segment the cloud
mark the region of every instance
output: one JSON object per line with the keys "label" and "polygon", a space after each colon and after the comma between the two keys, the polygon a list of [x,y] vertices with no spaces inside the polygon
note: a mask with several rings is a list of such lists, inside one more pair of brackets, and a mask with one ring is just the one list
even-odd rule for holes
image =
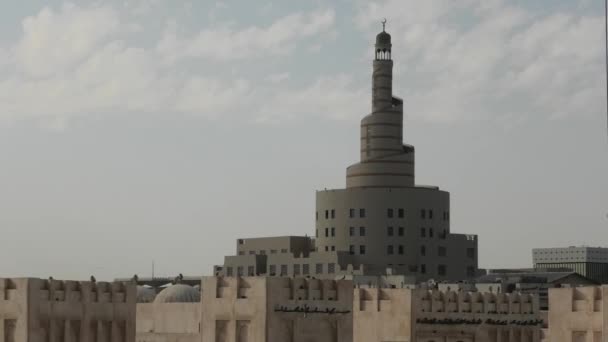
{"label": "cloud", "polygon": [[418,119],[437,121],[472,120],[485,120],[516,116],[570,117],[602,110],[603,82],[601,75],[603,68],[603,20],[600,16],[553,7],[542,13],[516,5],[515,2],[470,0],[456,2],[444,0],[417,2],[392,0],[360,3],[356,22],[360,28],[369,32],[377,31],[377,18],[398,12],[401,17],[390,20],[387,30],[393,33],[393,55],[396,60],[398,88],[404,89],[409,112]]}
{"label": "cloud", "polygon": [[222,27],[202,30],[192,37],[186,37],[179,32],[174,22],[168,25],[157,47],[158,53],[168,60],[173,62],[188,58],[210,58],[215,60],[228,61],[257,57],[287,54],[295,48],[295,44],[298,40],[312,37],[328,31],[332,28],[335,20],[335,12],[331,9],[308,13],[296,13],[288,15],[279,19],[267,27],[252,26],[244,29],[237,29],[229,27]]}

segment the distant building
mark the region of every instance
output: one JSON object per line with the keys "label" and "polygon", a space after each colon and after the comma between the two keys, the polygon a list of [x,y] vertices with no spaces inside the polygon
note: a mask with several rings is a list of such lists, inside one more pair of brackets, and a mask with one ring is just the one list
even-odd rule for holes
{"label": "distant building", "polygon": [[533,259],[534,267],[539,269],[566,268],[595,281],[603,284],[608,283],[608,248],[592,247],[576,247],[572,246],[565,248],[541,248],[533,249]]}
{"label": "distant building", "polygon": [[315,216],[316,228],[313,237],[288,236],[265,238],[243,238],[238,240],[235,255],[225,257],[223,265],[215,267],[214,274],[229,276],[273,275],[278,276],[307,276],[330,279],[352,276],[366,276],[401,275],[414,281],[433,279],[438,281],[471,279],[478,275],[477,235],[453,234],[450,225],[450,194],[434,186],[424,186],[415,184],[415,148],[411,145],[403,144],[403,101],[392,93],[393,64],[391,36],[385,30],[377,35],[374,51],[371,113],[362,119],[360,127],[360,160],[346,169],[346,188],[317,191]]}
{"label": "distant building", "polygon": [[32,278],[0,278],[0,342],[30,342],[51,341],[60,342],[77,341],[134,342],[136,327],[136,286],[132,283],[81,282],[73,281],[45,280]]}
{"label": "distant building", "polygon": [[508,293],[513,293],[517,292],[537,295],[539,299],[539,303],[541,310],[547,310],[549,306],[548,293],[550,288],[590,286],[599,284],[598,283],[575,272],[570,271],[564,272],[540,272],[529,270],[529,271],[517,273],[509,271],[502,273],[491,273],[477,278],[475,286],[480,291],[490,291]]}

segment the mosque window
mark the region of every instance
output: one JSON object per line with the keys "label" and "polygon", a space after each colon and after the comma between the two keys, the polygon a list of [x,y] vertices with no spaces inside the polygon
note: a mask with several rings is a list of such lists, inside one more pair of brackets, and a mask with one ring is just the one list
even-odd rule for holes
{"label": "mosque window", "polygon": [[355,247],[354,245],[350,245],[349,247],[349,251],[351,255],[354,255],[355,253]]}
{"label": "mosque window", "polygon": [[387,209],[387,217],[389,218],[393,218],[394,215],[393,210],[394,209],[391,208]]}
{"label": "mosque window", "polygon": [[425,209],[421,209],[420,212],[420,217],[423,219],[427,218],[426,217],[426,211]]}
{"label": "mosque window", "polygon": [[315,273],[318,274],[322,274],[323,272],[323,264],[319,263],[318,262],[315,266]]}
{"label": "mosque window", "polygon": [[392,245],[388,245],[387,248],[387,253],[388,255],[392,255],[394,251],[393,248],[393,246]]}
{"label": "mosque window", "polygon": [[248,266],[248,276],[254,276],[255,272],[254,266]]}
{"label": "mosque window", "polygon": [[269,275],[273,276],[276,275],[276,265],[270,265],[269,268]]}
{"label": "mosque window", "polygon": [[437,268],[438,274],[438,275],[443,276],[445,276],[447,272],[447,268],[446,265],[438,265],[438,270]]}
{"label": "mosque window", "polygon": [[398,211],[398,217],[400,218],[404,218],[404,210],[403,208],[399,208]]}
{"label": "mosque window", "polygon": [[328,273],[331,274],[335,273],[335,263],[329,263],[328,266]]}
{"label": "mosque window", "polygon": [[398,236],[404,236],[404,227],[399,227],[398,230]]}
{"label": "mosque window", "polygon": [[281,275],[286,275],[288,274],[287,265],[281,265]]}
{"label": "mosque window", "polygon": [[387,235],[389,236],[393,236],[394,234],[393,227],[389,227],[391,226],[387,227]]}
{"label": "mosque window", "polygon": [[365,245],[360,245],[360,249],[359,253],[360,252],[359,254],[364,255],[366,251],[366,249]]}
{"label": "mosque window", "polygon": [[309,273],[309,264],[303,264],[302,267],[302,271],[304,275],[308,275]]}
{"label": "mosque window", "polygon": [[467,248],[466,253],[467,257],[470,258],[475,258],[475,249],[473,248]]}
{"label": "mosque window", "polygon": [[404,247],[403,245],[399,245],[398,248],[398,253],[399,255],[403,255],[404,253]]}
{"label": "mosque window", "polygon": [[359,215],[361,218],[365,218],[366,216],[366,210],[364,208],[360,208],[362,209],[359,209]]}
{"label": "mosque window", "polygon": [[365,228],[366,227],[360,227],[360,236],[364,236],[366,235]]}
{"label": "mosque window", "polygon": [[355,209],[351,208],[349,211],[349,216],[350,218],[354,218],[355,216]]}
{"label": "mosque window", "polygon": [[331,230],[331,236],[334,237],[335,237],[335,227],[332,227]]}
{"label": "mosque window", "polygon": [[227,267],[226,271],[226,275],[229,277],[233,276],[233,268],[231,267]]}

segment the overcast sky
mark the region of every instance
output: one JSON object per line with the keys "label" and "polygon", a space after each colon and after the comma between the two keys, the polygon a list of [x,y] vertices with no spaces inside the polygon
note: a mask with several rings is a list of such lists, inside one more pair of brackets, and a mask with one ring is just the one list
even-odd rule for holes
{"label": "overcast sky", "polygon": [[153,259],[157,275],[206,274],[228,254],[233,254],[237,237],[314,234],[314,202],[316,189],[344,187],[346,166],[358,161],[359,120],[370,111],[372,46],[382,18],[388,18],[387,30],[393,35],[394,93],[405,100],[405,141],[417,147],[417,184],[437,185],[451,193],[452,232],[479,234],[480,267],[530,267],[532,248],[575,245],[608,246],[608,151],[605,105],[603,1],[398,0],[380,1],[196,1],[158,0],[108,1],[0,0],[0,276],[30,276],[85,279],[94,273],[98,279],[150,274]]}

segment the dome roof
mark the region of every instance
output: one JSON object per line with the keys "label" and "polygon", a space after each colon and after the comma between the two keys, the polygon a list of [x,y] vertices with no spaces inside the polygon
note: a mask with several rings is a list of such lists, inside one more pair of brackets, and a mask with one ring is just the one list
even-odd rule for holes
{"label": "dome roof", "polygon": [[143,286],[137,286],[137,292],[136,297],[137,303],[149,303],[153,302],[156,296],[156,293],[154,289],[149,287]]}
{"label": "dome roof", "polygon": [[191,303],[200,301],[200,292],[196,289],[191,286],[183,284],[176,284],[171,286],[170,286],[163,290],[156,296],[155,303]]}
{"label": "dome roof", "polygon": [[383,31],[377,35],[376,40],[376,45],[391,45],[391,35],[388,33],[384,31]]}

